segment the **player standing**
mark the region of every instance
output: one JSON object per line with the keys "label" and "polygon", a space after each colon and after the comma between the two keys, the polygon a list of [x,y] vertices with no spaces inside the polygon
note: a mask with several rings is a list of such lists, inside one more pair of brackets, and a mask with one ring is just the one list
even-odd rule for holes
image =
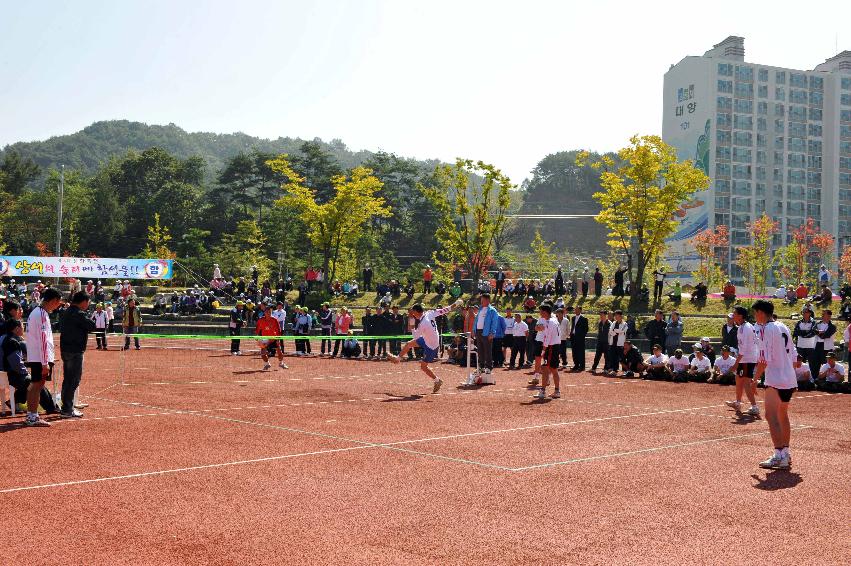
{"label": "player standing", "polygon": [[775,469],[789,469],[791,465],[791,455],[789,449],[791,429],[788,413],[788,405],[797,387],[797,378],[792,362],[798,355],[789,329],[782,323],[772,320],[774,306],[770,301],[756,300],[752,306],[757,324],[760,328],[760,349],[759,358],[754,379],[758,379],[764,375],[765,379],[765,418],[768,423],[774,447],[774,455],[759,464],[760,468]]}
{"label": "player standing", "polygon": [[387,355],[388,359],[395,363],[399,362],[411,349],[416,347],[422,349],[422,356],[420,360],[420,369],[433,380],[433,393],[438,393],[443,381],[433,373],[428,364],[437,360],[440,338],[435,319],[463,305],[463,301],[459,299],[450,306],[434,310],[425,311],[421,304],[415,304],[409,310],[409,315],[415,318],[418,324],[413,331],[413,338],[405,344],[398,355]]}
{"label": "player standing", "polygon": [[734,321],[738,327],[737,332],[738,347],[737,358],[733,370],[736,375],[736,400],[725,403],[740,413],[741,407],[741,400],[743,392],[746,394],[751,404],[748,414],[755,416],[759,416],[759,409],[756,403],[756,381],[753,376],[759,356],[758,341],[753,325],[747,321],[747,309],[741,305],[734,308]]}
{"label": "player standing", "polygon": [[[271,307],[267,306],[262,317],[256,322],[256,336],[273,337],[280,336],[280,323],[273,315]],[[269,360],[269,350],[277,347],[277,356],[279,360],[279,367],[285,369],[289,367],[283,362],[283,348],[278,344],[279,340],[275,339],[262,339],[258,341],[262,358],[265,363],[263,369],[268,371],[271,367]]]}
{"label": "player standing", "polygon": [[536,327],[542,335],[543,350],[542,355],[542,375],[540,388],[536,396],[537,399],[545,399],[549,378],[551,374],[555,388],[550,398],[556,399],[560,397],[560,385],[558,372],[559,364],[559,353],[561,342],[559,323],[551,318],[552,308],[549,304],[543,303],[539,309],[540,319]]}

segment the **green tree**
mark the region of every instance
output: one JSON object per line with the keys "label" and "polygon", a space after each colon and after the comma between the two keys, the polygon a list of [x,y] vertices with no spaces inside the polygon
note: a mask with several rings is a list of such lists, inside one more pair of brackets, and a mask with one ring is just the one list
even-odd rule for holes
{"label": "green tree", "polygon": [[543,238],[537,229],[534,238],[530,245],[532,252],[529,258],[529,263],[527,269],[528,274],[542,280],[549,278],[551,273],[555,272],[556,268],[555,263],[556,257],[552,250],[555,246],[555,242],[547,243]]}
{"label": "green tree", "polygon": [[32,159],[24,158],[16,151],[9,151],[4,156],[0,169],[4,177],[3,190],[13,195],[19,195],[29,183],[35,180],[40,174],[40,168]]}
{"label": "green tree", "polygon": [[751,234],[752,243],[747,246],[741,246],[737,249],[738,255],[736,261],[743,274],[746,286],[755,294],[764,294],[766,290],[766,280],[773,261],[770,251],[773,235],[779,230],[779,224],[763,213],[763,215],[748,226]]}
{"label": "green tree", "polygon": [[[619,164],[609,157],[604,157],[591,165],[601,169],[600,184],[603,190],[594,194],[602,209],[595,220],[610,230],[610,246],[621,251],[627,256],[632,298],[636,298],[640,292],[648,265],[656,258],[664,254],[667,238],[674,233],[677,223],[673,213],[696,193],[709,187],[709,177],[689,160],[681,162],[677,158],[675,149],[657,136],[632,136],[629,145],[618,152]],[[583,152],[577,159],[577,163],[583,165],[588,162],[590,154]]]}
{"label": "green tree", "polygon": [[235,234],[224,234],[220,243],[214,250],[214,258],[219,264],[223,274],[229,274],[233,276],[248,274],[253,266],[257,266],[261,278],[266,278],[270,274],[272,262],[266,255],[266,239],[256,221],[252,220],[239,221]]}
{"label": "green tree", "polygon": [[141,254],[144,258],[167,259],[173,259],[177,256],[169,247],[169,243],[172,239],[169,228],[160,224],[160,217],[159,213],[154,213],[154,224],[147,227],[147,242]]}
{"label": "green tree", "polygon": [[473,280],[478,280],[493,262],[492,256],[496,238],[505,224],[507,211],[510,205],[510,191],[513,187],[509,178],[494,166],[480,161],[475,162],[467,159],[458,159],[455,165],[438,165],[428,184],[419,184],[420,189],[437,210],[439,222],[436,237],[441,247],[435,254],[437,263],[443,272],[451,272],[455,265],[462,266]]}
{"label": "green tree", "polygon": [[336,265],[342,251],[350,249],[359,239],[364,228],[371,219],[390,215],[390,209],[386,206],[384,198],[376,195],[382,188],[382,182],[376,178],[368,168],[360,167],[353,169],[350,176],[339,175],[332,178],[335,195],[329,201],[321,203],[317,200],[317,190],[306,187],[302,177],[290,167],[287,156],[283,155],[269,162],[271,168],[289,180],[283,186],[286,195],[278,202],[283,206],[291,206],[298,210],[307,228],[307,235],[322,254],[324,272],[330,274],[325,281],[332,281],[335,277]]}

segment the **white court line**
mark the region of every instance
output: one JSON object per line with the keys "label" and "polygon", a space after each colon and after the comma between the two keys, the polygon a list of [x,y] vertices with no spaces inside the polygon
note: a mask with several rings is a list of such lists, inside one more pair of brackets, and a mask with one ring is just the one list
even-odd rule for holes
{"label": "white court line", "polygon": [[[532,470],[586,462],[642,454],[662,451],[672,449],[720,442],[769,434],[767,431],[721,437],[667,445],[614,453],[592,456],[576,458],[562,461],[545,463],[528,466],[512,468],[511,472],[522,472]],[[792,427],[792,430],[798,431],[815,427],[805,425],[804,426]]]}
{"label": "white court line", "polygon": [[339,452],[359,450],[370,448],[370,446],[355,446],[349,447],[291,454],[246,460],[201,465],[179,468],[136,473],[118,476],[110,476],[80,480],[76,480],[31,486],[24,486],[0,490],[0,494],[31,490],[80,485],[101,482],[122,480],[168,474],[250,464],[288,459]]}

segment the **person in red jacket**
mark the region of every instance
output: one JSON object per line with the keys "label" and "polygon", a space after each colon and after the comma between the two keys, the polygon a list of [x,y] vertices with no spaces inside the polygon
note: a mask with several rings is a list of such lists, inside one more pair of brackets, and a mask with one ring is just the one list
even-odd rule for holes
{"label": "person in red jacket", "polygon": [[[255,334],[262,337],[278,337],[281,333],[281,329],[280,324],[274,316],[271,308],[267,306],[263,316],[257,321]],[[262,339],[258,341],[261,352],[261,356],[264,362],[263,370],[268,370],[272,367],[269,362],[269,351],[276,349],[280,368],[287,369],[288,367],[283,360],[283,343],[279,344],[280,339]]]}

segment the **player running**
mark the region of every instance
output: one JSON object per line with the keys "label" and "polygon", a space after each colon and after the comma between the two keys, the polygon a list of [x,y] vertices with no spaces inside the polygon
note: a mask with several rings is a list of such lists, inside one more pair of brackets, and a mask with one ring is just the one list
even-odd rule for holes
{"label": "player running", "polygon": [[[274,337],[282,335],[279,321],[275,318],[271,307],[267,306],[262,317],[257,321],[256,328],[256,335]],[[262,359],[265,363],[263,370],[268,370],[272,367],[269,362],[269,350],[277,349],[277,356],[279,360],[279,368],[288,369],[288,367],[283,360],[283,348],[280,340],[272,339],[258,340]]]}
{"label": "player running", "polygon": [[424,311],[422,304],[416,304],[409,309],[409,315],[416,319],[417,324],[413,331],[413,339],[406,343],[398,355],[387,355],[390,361],[397,363],[413,348],[417,347],[422,350],[422,357],[420,361],[420,369],[433,380],[433,393],[437,393],[442,385],[442,380],[434,374],[428,364],[438,359],[438,351],[440,344],[440,337],[435,319],[463,305],[463,301],[459,299],[450,306],[434,310]]}

